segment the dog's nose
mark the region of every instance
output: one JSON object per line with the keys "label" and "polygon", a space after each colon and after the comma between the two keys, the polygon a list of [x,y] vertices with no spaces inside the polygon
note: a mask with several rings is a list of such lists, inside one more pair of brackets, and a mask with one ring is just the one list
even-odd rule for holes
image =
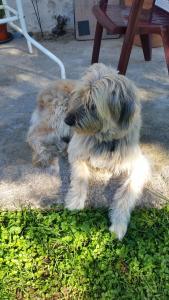
{"label": "dog's nose", "polygon": [[65,137],[61,137],[62,141],[68,144],[70,141],[70,137],[68,136],[63,136]]}
{"label": "dog's nose", "polygon": [[70,126],[74,126],[75,124],[75,115],[71,113],[69,114],[68,114],[64,120],[65,123]]}

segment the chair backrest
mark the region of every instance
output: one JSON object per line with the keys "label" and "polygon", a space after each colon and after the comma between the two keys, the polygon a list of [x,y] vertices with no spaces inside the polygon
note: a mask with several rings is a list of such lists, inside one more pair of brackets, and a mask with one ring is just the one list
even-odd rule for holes
{"label": "chair backrest", "polygon": [[[151,9],[151,7],[155,4],[156,0],[144,0],[143,5],[143,9]],[[122,0],[121,3],[124,4],[126,5],[124,6],[131,6],[131,1],[132,0]],[[135,0],[132,1],[133,3],[134,1]]]}
{"label": "chair backrest", "polygon": [[[142,21],[150,23],[152,18],[153,12],[155,5],[156,0],[145,0],[141,1],[133,0],[132,3],[133,4],[129,6],[131,7],[130,14],[130,18],[132,18],[133,14],[134,16],[136,11],[137,11],[136,16],[137,14],[137,22]],[[126,3],[129,4],[129,1],[124,2]]]}
{"label": "chair backrest", "polygon": [[[130,8],[130,12],[134,10],[134,12],[139,9],[139,11],[141,6],[141,13],[139,13],[139,20],[140,18],[143,20],[147,21],[151,21],[151,19],[152,15],[156,0],[145,0],[141,1],[133,0],[119,0],[119,5],[121,5]],[[99,2],[99,6],[101,7],[103,11],[106,11],[107,5],[109,4],[109,0],[100,0]]]}
{"label": "chair backrest", "polygon": [[[155,3],[155,2],[159,2],[161,0],[144,0],[143,3],[143,9],[151,9],[153,5],[154,7]],[[120,5],[131,6],[131,0],[119,0],[119,3]],[[99,3],[100,6],[103,6],[108,4],[109,0],[100,0]],[[134,0],[132,2],[133,5]]]}

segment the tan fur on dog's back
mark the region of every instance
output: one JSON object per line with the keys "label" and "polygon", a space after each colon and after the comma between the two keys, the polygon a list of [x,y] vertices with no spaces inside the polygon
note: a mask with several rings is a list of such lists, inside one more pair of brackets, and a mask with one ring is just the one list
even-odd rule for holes
{"label": "tan fur on dog's back", "polygon": [[70,80],[58,80],[49,85],[47,88],[41,91],[37,99],[37,102],[39,109],[43,109],[48,107],[49,109],[56,108],[56,105],[62,105],[66,111],[68,104],[68,103],[67,99],[72,91],[75,87],[76,83],[76,81]]}
{"label": "tan fur on dog's back", "polygon": [[67,149],[67,144],[63,140],[63,138],[71,139],[71,128],[64,123],[64,118],[68,108],[70,97],[71,92],[75,87],[78,81],[68,80],[57,80],[49,85],[48,87],[40,92],[37,98],[37,105],[32,115],[31,122],[27,137],[27,141],[31,147],[33,151],[33,164],[49,165],[53,158],[53,155],[50,148],[50,145],[55,144],[56,150],[56,156],[58,151],[63,153]]}

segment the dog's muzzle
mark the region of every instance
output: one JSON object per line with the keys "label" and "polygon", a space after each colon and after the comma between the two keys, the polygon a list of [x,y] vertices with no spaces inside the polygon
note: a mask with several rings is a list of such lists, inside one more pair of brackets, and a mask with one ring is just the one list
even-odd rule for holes
{"label": "dog's muzzle", "polygon": [[64,120],[65,123],[70,126],[74,126],[75,124],[76,119],[74,114],[70,113],[69,113]]}

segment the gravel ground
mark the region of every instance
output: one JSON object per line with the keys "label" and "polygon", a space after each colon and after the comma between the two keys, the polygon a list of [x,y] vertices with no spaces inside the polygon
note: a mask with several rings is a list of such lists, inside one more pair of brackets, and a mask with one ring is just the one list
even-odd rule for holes
{"label": "gravel ground", "polygon": [[[57,79],[60,75],[58,67],[50,60],[35,49],[32,55],[28,54],[25,40],[21,37],[17,36],[13,41],[8,44],[0,45],[0,155],[0,208],[12,210],[21,208],[27,206],[34,208],[46,208],[58,203],[62,203],[69,184],[69,166],[66,159],[60,158],[59,162],[60,166],[60,175],[51,174],[48,169],[44,170],[33,167],[31,163],[31,152],[25,141],[26,133],[28,129],[30,117],[35,105],[36,96],[40,89],[44,88],[53,80]],[[150,206],[160,207],[169,201],[169,93],[169,79],[164,60],[163,48],[153,49],[153,58],[152,62],[144,62],[141,48],[134,47],[130,61],[127,76],[134,81],[139,88],[142,104],[143,125],[141,132],[141,146],[144,152],[150,160],[152,167],[152,178],[150,184],[146,187],[142,198],[140,204]],[[68,78],[78,78],[86,67],[90,64],[92,45],[91,41],[76,42],[72,36],[66,36],[58,40],[47,40],[42,42],[48,49],[55,53],[64,61]],[[111,200],[119,181],[111,179],[110,173],[95,173],[91,181],[88,201],[88,205],[98,206],[103,205],[107,205]],[[116,68],[122,39],[117,40],[104,40],[100,60],[100,61],[106,64],[111,64]]]}

